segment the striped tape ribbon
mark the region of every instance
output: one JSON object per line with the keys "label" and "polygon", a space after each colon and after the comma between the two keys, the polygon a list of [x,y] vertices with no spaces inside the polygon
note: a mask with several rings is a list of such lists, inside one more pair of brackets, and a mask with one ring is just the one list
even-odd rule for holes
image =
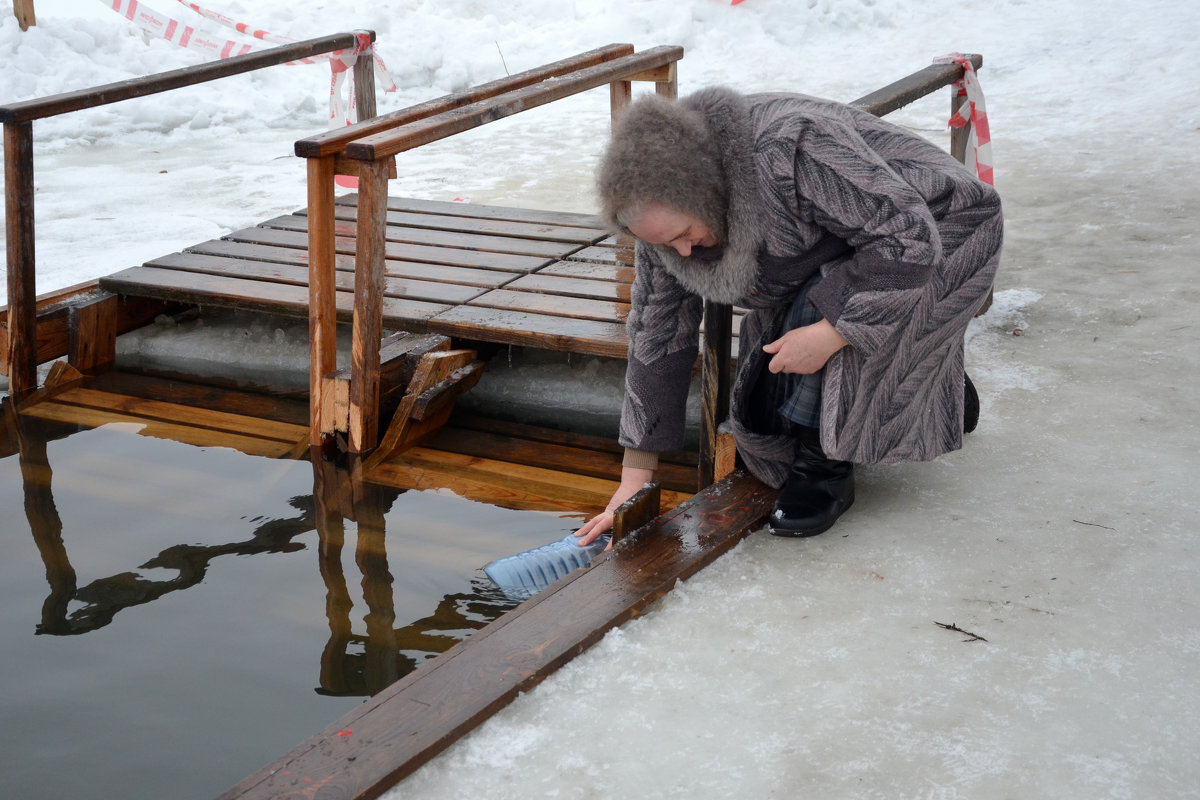
{"label": "striped tape ribbon", "polygon": [[990,129],[982,90],[973,63],[961,52],[934,59],[934,63],[954,63],[963,67],[963,77],[952,84],[956,91],[956,97],[965,98],[966,102],[961,103],[949,121],[950,127],[959,128],[969,125],[969,136],[966,165],[975,171],[980,180],[990,185],[994,185],[993,163],[992,159]]}
{"label": "striped tape ribbon", "polygon": [[[208,37],[194,28],[150,8],[137,0],[100,0],[106,5],[153,36],[163,38],[179,46],[201,51],[222,59],[253,52],[253,45],[231,40],[221,40]],[[358,34],[358,41],[354,50],[340,50],[287,63],[293,65],[299,63],[312,64],[328,60],[332,73],[330,85],[330,118],[350,125],[355,108],[352,67],[360,53],[371,50],[377,68],[376,73],[388,92],[396,91],[396,84],[381,58],[373,52],[369,34]],[[250,26],[186,0],[177,1],[205,18],[257,39],[276,44],[289,44],[298,41]],[[343,99],[342,88],[349,83],[349,102]]]}

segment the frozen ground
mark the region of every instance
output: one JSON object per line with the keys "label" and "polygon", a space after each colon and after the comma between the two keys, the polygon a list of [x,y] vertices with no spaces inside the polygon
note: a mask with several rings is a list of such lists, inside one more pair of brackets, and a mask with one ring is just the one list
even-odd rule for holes
{"label": "frozen ground", "polygon": [[[967,363],[984,399],[981,424],[962,451],[930,464],[861,469],[857,504],[832,531],[809,541],[779,540],[760,533],[667,597],[654,613],[624,626],[400,785],[391,797],[1148,798],[1200,797],[1200,636],[1197,473],[1200,291],[1196,285],[1200,108],[1187,55],[1200,34],[1200,12],[1185,2],[967,0],[950,8],[902,0],[694,2],[348,2],[331,23],[323,3],[229,1],[218,9],[299,37],[347,27],[374,27],[402,90],[381,100],[392,107],[503,74],[491,53],[502,51],[512,71],[609,41],[685,44],[682,91],[718,81],[749,89],[788,87],[848,100],[954,49],[982,52],[1008,236],[995,307],[972,329]],[[151,99],[140,101],[133,119],[96,113],[38,125],[40,290],[88,279],[303,205],[302,168],[290,154],[291,141],[322,127],[322,79],[281,69],[232,93],[189,89],[186,112]],[[587,210],[604,102],[588,101],[519,117],[404,161],[394,193]],[[95,0],[70,0],[39,10],[38,31],[20,36],[0,1],[0,62],[8,75],[0,100],[39,95],[190,62],[187,56],[121,31],[119,19]],[[938,137],[946,104],[941,95],[898,118]],[[936,624],[956,625],[987,640],[972,640]]]}

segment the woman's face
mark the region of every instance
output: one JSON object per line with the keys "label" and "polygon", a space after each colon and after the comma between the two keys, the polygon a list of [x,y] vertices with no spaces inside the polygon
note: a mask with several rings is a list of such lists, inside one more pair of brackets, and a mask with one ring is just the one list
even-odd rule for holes
{"label": "woman's face", "polygon": [[671,246],[683,257],[690,257],[693,247],[714,247],[718,243],[710,228],[702,222],[689,214],[661,205],[648,205],[634,224],[629,225],[629,229],[636,237],[650,244]]}

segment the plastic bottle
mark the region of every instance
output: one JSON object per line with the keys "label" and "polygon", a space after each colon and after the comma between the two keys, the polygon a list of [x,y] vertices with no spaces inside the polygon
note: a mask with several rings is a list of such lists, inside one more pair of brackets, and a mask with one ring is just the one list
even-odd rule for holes
{"label": "plastic bottle", "polygon": [[559,540],[530,550],[493,561],[484,567],[484,572],[510,599],[517,600],[527,599],[562,577],[577,569],[588,565],[596,555],[604,550],[611,538],[611,534],[602,535],[587,546],[579,546],[577,537],[572,533]]}

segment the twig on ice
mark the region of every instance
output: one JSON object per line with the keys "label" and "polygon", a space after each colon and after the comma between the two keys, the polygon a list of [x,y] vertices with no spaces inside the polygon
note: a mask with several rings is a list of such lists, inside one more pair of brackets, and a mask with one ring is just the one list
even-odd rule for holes
{"label": "twig on ice", "polygon": [[980,641],[987,642],[987,639],[974,633],[961,629],[955,624],[946,624],[934,621],[936,622],[934,624],[941,628],[963,634],[969,638],[962,640],[965,641]]}

